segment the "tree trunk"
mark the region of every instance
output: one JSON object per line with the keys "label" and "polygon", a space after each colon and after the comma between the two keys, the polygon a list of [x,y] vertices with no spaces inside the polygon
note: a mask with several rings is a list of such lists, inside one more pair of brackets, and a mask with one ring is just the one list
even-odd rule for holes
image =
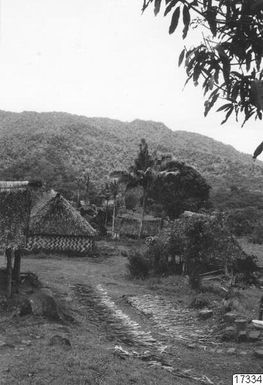
{"label": "tree trunk", "polygon": [[224,264],[224,273],[227,278],[229,276],[228,263],[227,257],[225,257]]}
{"label": "tree trunk", "polygon": [[78,184],[77,193],[77,208],[81,207],[80,206],[80,189]]}
{"label": "tree trunk", "polygon": [[7,248],[5,252],[7,261],[7,297],[10,298],[12,294],[12,250],[11,248]]}
{"label": "tree trunk", "polygon": [[21,261],[21,254],[20,250],[15,250],[14,257],[14,265],[13,274],[15,285],[15,290],[18,294],[19,288],[20,279]]}
{"label": "tree trunk", "polygon": [[89,189],[90,179],[88,176],[86,183],[86,203],[89,204]]}
{"label": "tree trunk", "polygon": [[113,215],[112,220],[112,236],[114,236],[115,228],[115,224],[116,208],[116,200],[114,199]]}
{"label": "tree trunk", "polygon": [[261,320],[262,320],[263,316],[263,295],[260,300],[259,311],[258,319]]}
{"label": "tree trunk", "polygon": [[106,212],[105,215],[106,213],[105,218],[105,227],[107,227],[108,215],[108,200],[106,200],[107,204],[106,202]]}
{"label": "tree trunk", "polygon": [[139,240],[140,239],[142,235],[143,225],[145,213],[146,199],[146,191],[144,190],[143,194],[143,198],[142,213],[141,221],[139,231],[138,238],[139,236]]}

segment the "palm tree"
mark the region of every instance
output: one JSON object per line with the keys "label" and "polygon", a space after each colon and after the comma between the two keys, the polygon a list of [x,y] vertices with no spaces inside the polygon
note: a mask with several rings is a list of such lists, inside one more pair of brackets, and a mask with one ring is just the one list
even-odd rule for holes
{"label": "palm tree", "polygon": [[90,179],[90,175],[88,171],[86,170],[84,174],[83,175],[83,182],[85,186],[85,197],[86,203],[89,203],[89,195]]}
{"label": "palm tree", "polygon": [[82,181],[82,177],[80,175],[79,178],[78,176],[76,180],[77,186],[77,207],[79,208],[81,206],[80,201],[80,193]]}
{"label": "palm tree", "polygon": [[105,227],[107,226],[108,216],[108,204],[110,199],[111,193],[109,183],[105,183],[105,185],[103,191],[102,196],[106,201],[106,205],[105,222]]}
{"label": "palm tree", "polygon": [[141,238],[143,230],[143,225],[147,203],[148,196],[151,189],[153,185],[158,178],[166,177],[170,175],[176,176],[180,172],[171,170],[172,171],[163,170],[165,164],[169,163],[172,159],[172,155],[170,154],[163,155],[159,158],[156,151],[151,155],[150,155],[148,150],[148,146],[145,139],[141,139],[139,147],[139,151],[137,157],[134,161],[134,165],[131,166],[128,171],[115,171],[110,174],[110,178],[114,178],[120,183],[126,183],[126,190],[137,186],[141,186],[143,190],[142,203],[142,212],[140,225],[139,230],[138,237]]}
{"label": "palm tree", "polygon": [[143,229],[143,224],[145,215],[145,211],[147,203],[148,195],[149,191],[153,184],[157,176],[158,175],[153,166],[152,167],[148,167],[145,171],[141,170],[137,170],[137,184],[141,186],[142,186],[143,190],[142,205],[142,213],[138,237],[141,238]]}
{"label": "palm tree", "polygon": [[116,210],[116,206],[117,198],[119,191],[119,184],[118,179],[114,179],[111,183],[110,181],[109,187],[111,194],[113,198],[113,208],[112,225],[112,235],[114,235],[115,227]]}

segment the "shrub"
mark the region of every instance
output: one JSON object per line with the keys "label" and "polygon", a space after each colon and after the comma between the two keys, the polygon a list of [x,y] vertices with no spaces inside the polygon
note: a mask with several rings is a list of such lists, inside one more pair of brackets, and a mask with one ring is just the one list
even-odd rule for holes
{"label": "shrub", "polygon": [[236,260],[234,265],[233,268],[235,275],[235,284],[256,284],[257,282],[257,273],[255,272],[259,271],[259,269],[256,263],[258,258],[252,255],[249,255],[245,257],[247,258]]}
{"label": "shrub", "polygon": [[231,235],[224,225],[221,217],[194,214],[192,217],[185,217],[174,221],[170,229],[163,229],[158,238],[156,238],[155,243],[149,247],[148,253],[148,257],[155,272],[163,272],[167,271],[173,273],[180,272],[179,268],[183,260],[186,264],[191,283],[198,286],[198,276],[200,273],[221,268],[227,267],[231,270],[235,270],[237,265],[241,263],[247,257],[237,242]]}
{"label": "shrub", "polygon": [[148,205],[148,209],[150,214],[156,217],[164,218],[166,215],[166,213],[164,209],[163,210],[163,205],[158,203],[153,202],[149,199],[147,203]]}
{"label": "shrub", "polygon": [[161,164],[160,169],[161,172],[152,185],[149,192],[149,198],[163,206],[164,211],[169,218],[173,219],[177,217],[186,210],[198,211],[200,209],[207,206],[208,203],[210,187],[204,178],[194,168],[189,166],[182,162],[174,160],[170,160]]}
{"label": "shrub", "polygon": [[237,236],[241,236],[251,234],[253,231],[256,225],[257,220],[259,215],[258,210],[252,207],[248,207],[246,208],[236,209],[229,211],[226,217],[226,225],[231,233],[232,233]]}
{"label": "shrub", "polygon": [[257,269],[255,258],[246,255],[236,240],[228,231],[220,215],[211,216],[198,214],[193,215],[176,220],[171,224],[169,228],[164,228],[158,236],[155,236],[144,255],[147,265],[148,271],[158,275],[181,274],[183,270],[189,274],[189,283],[192,289],[197,290],[201,290],[201,285],[200,274],[207,271],[218,270],[233,272],[234,274],[241,273],[244,284],[254,282],[254,273]]}
{"label": "shrub", "polygon": [[128,262],[127,267],[129,271],[131,277],[144,279],[149,273],[150,268],[149,263],[145,256],[144,256],[139,252],[135,250],[133,250],[128,257]]}
{"label": "shrub", "polygon": [[263,223],[261,222],[260,222],[256,224],[252,233],[249,238],[249,241],[253,243],[262,244],[263,244]]}
{"label": "shrub", "polygon": [[165,274],[167,273],[169,268],[167,250],[164,243],[160,240],[155,240],[150,246],[148,251],[146,255],[147,255],[147,260],[148,258],[152,271],[156,274]]}
{"label": "shrub", "polygon": [[164,239],[159,239],[157,238],[150,244],[146,254],[147,259],[149,262],[151,270],[154,274],[160,275],[179,274],[182,272],[182,262],[180,257],[181,253],[182,240],[174,237],[171,237],[167,243]]}
{"label": "shrub", "polygon": [[125,203],[126,209],[130,210],[134,210],[138,204],[139,201],[135,193],[130,192],[125,195]]}
{"label": "shrub", "polygon": [[210,307],[208,306],[211,305],[211,299],[210,299],[208,294],[200,293],[195,296],[190,305],[192,307],[196,309],[201,309],[206,307]]}

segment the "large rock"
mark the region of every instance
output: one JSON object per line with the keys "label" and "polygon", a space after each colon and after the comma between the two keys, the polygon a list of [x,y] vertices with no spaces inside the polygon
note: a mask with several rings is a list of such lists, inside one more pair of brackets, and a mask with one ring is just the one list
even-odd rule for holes
{"label": "large rock", "polygon": [[227,354],[236,354],[236,348],[232,348],[234,347],[227,349],[226,353],[227,351]]}
{"label": "large rock", "polygon": [[259,346],[261,347],[256,348],[254,351],[255,356],[262,359],[263,357],[263,346]]}
{"label": "large rock", "polygon": [[30,300],[28,298],[24,300],[19,307],[19,311],[18,312],[20,316],[24,316],[32,314],[32,308]]}
{"label": "large rock", "polygon": [[236,340],[236,336],[237,336],[236,332],[236,328],[232,326],[228,326],[230,327],[225,328],[221,336],[221,340],[224,341],[232,341]]}
{"label": "large rock", "polygon": [[247,340],[247,334],[245,330],[242,330],[238,332],[237,337],[237,341],[240,342],[246,342]]}
{"label": "large rock", "polygon": [[247,336],[249,341],[253,342],[258,340],[259,339],[261,335],[260,331],[254,330],[252,331],[250,331]]}
{"label": "large rock", "polygon": [[235,320],[235,324],[236,326],[237,332],[244,331],[246,330],[247,324],[247,319],[243,318],[239,318]]}
{"label": "large rock", "polygon": [[203,309],[199,311],[198,314],[199,318],[200,318],[204,320],[205,320],[209,318],[213,315],[213,311],[209,309]]}
{"label": "large rock", "polygon": [[234,312],[229,312],[225,314],[224,317],[225,322],[232,323],[234,323],[237,317],[237,314]]}
{"label": "large rock", "polygon": [[53,335],[50,340],[49,345],[53,346],[57,345],[60,346],[71,347],[71,344],[68,338],[64,337],[60,335]]}
{"label": "large rock", "polygon": [[24,300],[20,306],[19,313],[20,316],[23,316],[31,314],[38,316],[42,316],[46,317],[51,320],[57,321],[61,320],[60,312],[57,303],[53,297],[52,292],[48,289],[41,289],[35,292],[30,296]]}
{"label": "large rock", "polygon": [[32,309],[32,313],[35,315],[42,315],[52,320],[60,320],[61,318],[59,314],[59,311],[58,306],[55,300],[52,295],[51,291],[47,289],[41,289],[30,297],[30,301]]}

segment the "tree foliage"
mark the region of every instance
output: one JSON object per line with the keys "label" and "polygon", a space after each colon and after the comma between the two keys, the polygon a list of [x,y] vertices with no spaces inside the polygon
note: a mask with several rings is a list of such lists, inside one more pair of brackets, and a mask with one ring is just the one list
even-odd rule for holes
{"label": "tree foliage", "polygon": [[155,172],[153,167],[154,165],[154,161],[148,150],[148,145],[145,140],[146,139],[141,139],[139,146],[139,150],[137,156],[134,161],[134,165],[130,167],[130,181],[127,187],[140,186],[143,188],[142,209],[142,214],[140,226],[139,231],[139,238],[141,237],[142,233],[143,222],[148,198],[149,191],[152,186],[155,179]]}
{"label": "tree foliage", "polygon": [[263,0],[143,0],[143,11],[153,2],[155,15],[159,13],[164,5],[164,16],[171,15],[169,33],[171,34],[183,23],[182,39],[186,38],[190,29],[199,28],[203,34],[203,40],[199,45],[189,48],[184,48],[179,57],[179,66],[184,62],[187,78],[187,82],[192,79],[195,85],[202,85],[206,97],[204,114],[206,116],[215,103],[222,99],[226,102],[216,110],[225,112],[225,117],[221,124],[226,122],[233,112],[238,120],[240,114],[244,116],[243,124],[251,117],[262,119],[263,99],[263,70],[262,66],[263,46],[262,42],[263,34]]}
{"label": "tree foliage", "polygon": [[210,187],[202,176],[193,168],[181,162],[174,160],[164,161],[160,166],[160,170],[157,178],[156,178],[149,195],[155,202],[162,204],[165,211],[168,216],[173,219],[179,216],[185,210],[197,211],[201,208],[207,205]]}
{"label": "tree foliage", "polygon": [[217,269],[221,269],[226,272],[231,271],[234,273],[243,273],[245,279],[251,278],[251,274],[256,270],[255,257],[246,255],[237,241],[229,232],[225,225],[221,215],[212,216],[196,214],[190,217],[185,217],[175,220],[172,224],[170,228],[164,228],[150,244],[146,254],[152,268],[157,273],[167,272],[168,274],[181,272],[182,262],[186,263],[186,270],[189,275],[190,283],[194,285],[198,283],[198,278],[200,273]]}
{"label": "tree foliage", "polygon": [[153,166],[154,163],[151,155],[149,154],[148,145],[145,139],[143,137],[139,145],[139,150],[137,156],[138,157],[134,160],[134,164],[135,165],[131,166],[131,172],[132,170],[135,174],[141,171],[143,171],[145,172],[148,168]]}
{"label": "tree foliage", "polygon": [[138,153],[133,165],[129,168],[129,172],[117,171],[111,173],[111,177],[119,178],[119,180],[127,183],[127,190],[140,185],[143,189],[142,208],[142,218],[147,207],[153,209],[156,205],[160,205],[164,213],[168,216],[173,219],[179,216],[185,210],[197,211],[201,208],[205,207],[208,203],[210,187],[201,174],[192,167],[187,165],[183,162],[175,160],[171,154],[162,155],[155,152],[150,155],[146,141],[142,139],[140,144]]}

